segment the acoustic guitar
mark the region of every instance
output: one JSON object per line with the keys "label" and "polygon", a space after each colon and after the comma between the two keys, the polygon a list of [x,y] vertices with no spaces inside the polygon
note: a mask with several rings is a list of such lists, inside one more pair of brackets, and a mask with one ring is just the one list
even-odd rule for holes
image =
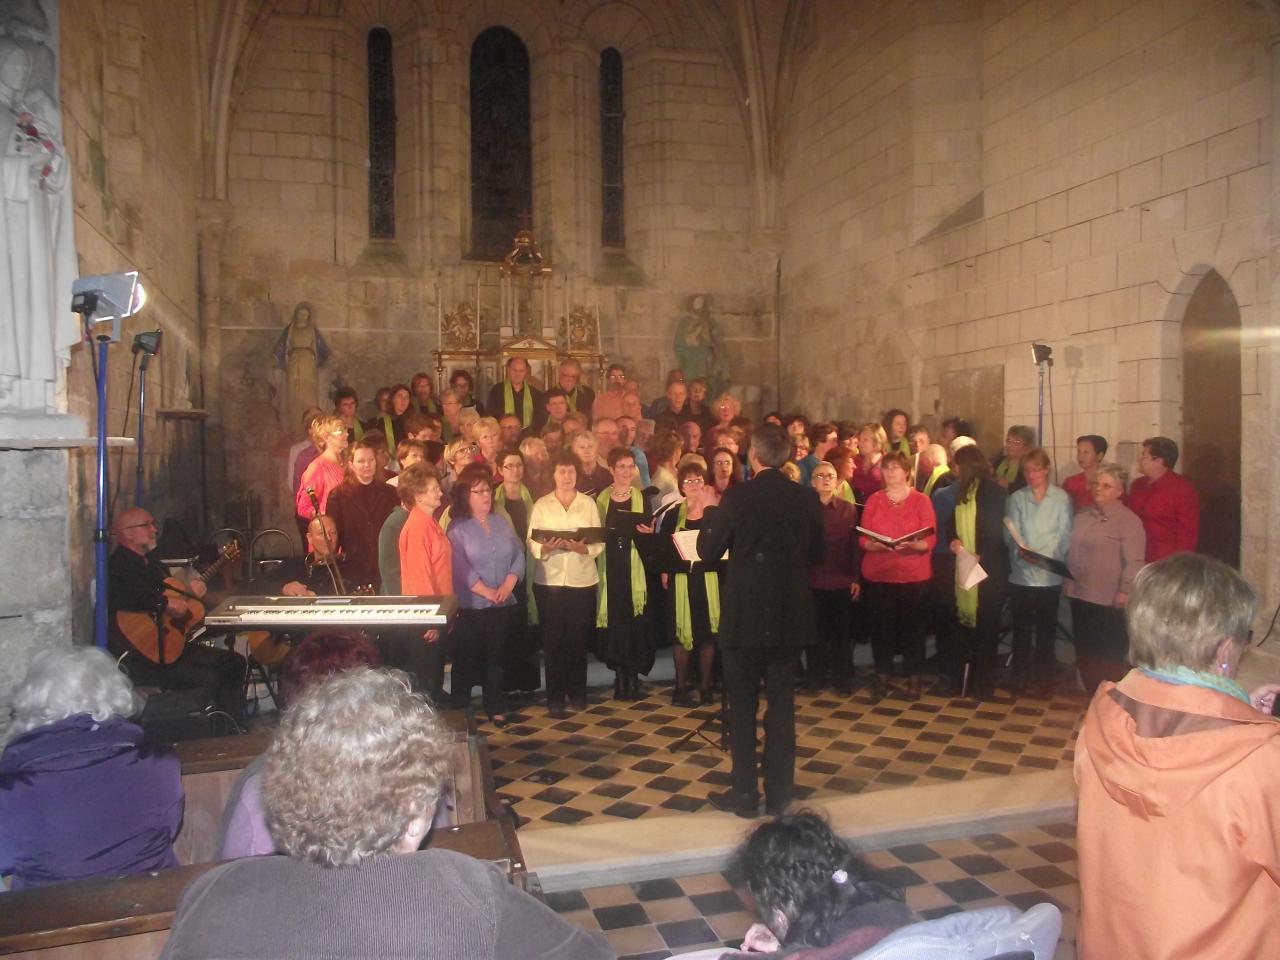
{"label": "acoustic guitar", "polygon": [[[189,633],[203,621],[206,610],[200,601],[190,596],[187,586],[175,578],[166,578],[166,597],[175,597],[182,601],[186,608],[181,616],[173,616],[166,610],[157,614],[135,611],[118,611],[115,615],[115,626],[118,633],[136,652],[159,665],[173,664],[182,653]],[[213,564],[196,574],[194,579],[207,583],[223,566],[239,558],[240,550],[238,542],[232,540],[221,552]]]}

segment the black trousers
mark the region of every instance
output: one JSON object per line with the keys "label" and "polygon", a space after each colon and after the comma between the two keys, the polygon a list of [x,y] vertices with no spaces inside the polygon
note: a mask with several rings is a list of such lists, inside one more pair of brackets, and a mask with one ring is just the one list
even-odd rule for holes
{"label": "black trousers", "polygon": [[586,696],[586,673],[588,644],[594,631],[596,604],[596,587],[556,587],[534,583],[534,589],[543,631],[543,643],[548,704],[554,706],[569,700],[584,701]]}
{"label": "black trousers", "polygon": [[487,715],[491,717],[504,712],[502,691],[503,645],[514,621],[515,606],[460,610],[458,614],[457,639],[451,682],[451,706],[460,709],[465,708],[470,704],[472,688],[477,685],[482,685],[483,704]]}
{"label": "black trousers", "polygon": [[1086,693],[1091,697],[1103,680],[1120,681],[1128,671],[1128,635],[1123,610],[1113,606],[1096,604],[1071,597],[1072,621],[1078,668]]}
{"label": "black trousers", "polygon": [[748,798],[758,798],[756,754],[756,720],[761,682],[763,681],[767,703],[764,720],[765,744],[763,765],[766,803],[770,806],[782,806],[790,801],[794,780],[795,739],[794,692],[798,655],[797,650],[781,648],[722,648],[721,652],[727,701],[733,789],[739,795]]}
{"label": "black trousers", "polygon": [[964,661],[969,660],[972,666],[970,687],[984,693],[995,685],[999,671],[998,654],[999,633],[1007,589],[1006,581],[989,578],[978,586],[978,607],[975,627],[958,626],[958,639],[952,660],[947,669],[948,675],[957,678],[963,675]]}
{"label": "black trousers", "polygon": [[1008,589],[1013,631],[1013,649],[1012,672],[1017,679],[1033,678],[1041,682],[1051,680],[1056,663],[1055,646],[1061,585],[1039,587],[1009,583]]}
{"label": "black trousers", "polygon": [[446,706],[443,691],[444,666],[454,643],[453,634],[442,632],[442,636],[432,643],[423,639],[423,629],[382,631],[379,635],[376,643],[384,665],[402,670],[409,674],[415,689],[427,696],[431,703],[439,708]]}
{"label": "black trousers", "polygon": [[921,673],[925,656],[926,599],[928,595],[929,581],[910,583],[889,583],[868,581],[863,584],[864,600],[869,606],[873,620],[872,646],[876,673],[892,673],[894,653],[902,652],[904,673],[910,676]]}
{"label": "black trousers", "polygon": [[807,665],[806,678],[820,683],[828,673],[836,684],[850,683],[854,672],[852,642],[849,635],[852,610],[852,602],[848,590],[835,590],[813,589],[813,594],[818,643],[804,650]]}
{"label": "black trousers", "polygon": [[229,713],[238,723],[245,719],[245,684],[247,667],[245,657],[224,648],[188,642],[179,658],[171,664],[160,666],[133,651],[124,660],[126,671],[135,685],[174,689],[203,688],[217,708]]}
{"label": "black trousers", "polygon": [[954,650],[957,640],[955,566],[956,556],[948,551],[944,553],[935,552],[932,556],[932,571],[929,589],[928,612],[928,622],[935,639],[935,658],[939,671],[945,674],[948,667],[955,659]]}

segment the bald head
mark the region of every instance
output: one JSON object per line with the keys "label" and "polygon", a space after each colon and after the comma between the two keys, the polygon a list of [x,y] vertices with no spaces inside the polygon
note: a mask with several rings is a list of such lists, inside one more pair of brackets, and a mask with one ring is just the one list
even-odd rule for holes
{"label": "bald head", "polygon": [[111,532],[119,545],[143,556],[156,548],[158,529],[154,519],[150,513],[143,508],[128,508],[116,516]]}
{"label": "bald head", "polygon": [[[313,518],[308,525],[307,532],[308,547],[317,560],[325,559],[337,551],[339,543],[336,522],[328,515]],[[326,531],[329,536],[326,541]]]}

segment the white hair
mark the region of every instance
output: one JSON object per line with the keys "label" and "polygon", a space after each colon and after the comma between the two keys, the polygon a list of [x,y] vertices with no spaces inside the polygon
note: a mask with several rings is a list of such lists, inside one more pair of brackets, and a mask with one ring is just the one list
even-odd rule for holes
{"label": "white hair", "polygon": [[107,653],[95,647],[75,646],[56,648],[37,654],[14,693],[11,709],[11,721],[7,734],[10,740],[37,728],[79,714],[88,714],[100,722],[115,716],[132,716],[141,705],[131,683]]}

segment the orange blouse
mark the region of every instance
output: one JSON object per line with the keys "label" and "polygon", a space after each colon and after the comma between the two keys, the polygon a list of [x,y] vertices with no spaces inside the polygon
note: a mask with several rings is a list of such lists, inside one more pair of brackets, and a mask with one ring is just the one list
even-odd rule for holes
{"label": "orange blouse", "polygon": [[401,563],[401,590],[404,595],[413,596],[453,595],[451,552],[451,544],[435,518],[416,508],[409,511],[409,516],[399,537],[399,548]]}

